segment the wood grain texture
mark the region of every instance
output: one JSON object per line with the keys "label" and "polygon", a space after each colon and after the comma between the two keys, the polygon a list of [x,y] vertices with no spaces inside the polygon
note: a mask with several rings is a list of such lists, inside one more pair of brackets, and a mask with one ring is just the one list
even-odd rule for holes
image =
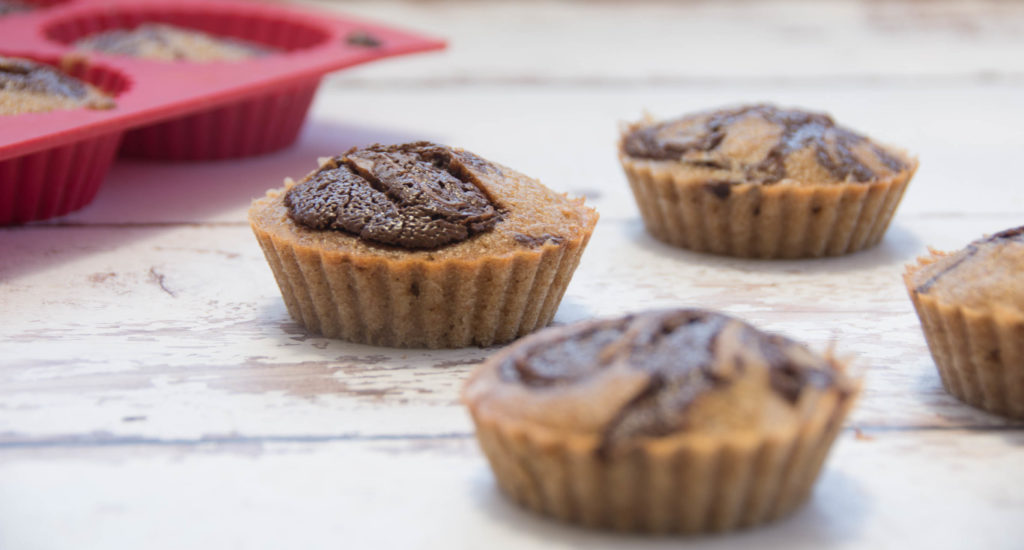
{"label": "wood grain texture", "polygon": [[[299,177],[316,167],[316,158],[340,153],[355,145],[427,139],[460,146],[534,176],[553,189],[587,197],[600,210],[602,219],[635,217],[638,212],[616,156],[619,122],[639,120],[646,111],[662,118],[725,104],[768,101],[830,112],[837,121],[886,142],[903,147],[922,160],[897,214],[953,218],[983,214],[1018,215],[1024,202],[1024,192],[1006,161],[1016,156],[1024,139],[1024,127],[1007,123],[1018,110],[1023,85],[966,83],[941,86],[880,86],[867,83],[829,87],[793,84],[743,87],[710,83],[697,86],[664,85],[630,88],[578,85],[478,85],[447,89],[405,89],[370,90],[329,87],[321,90],[312,108],[311,117],[296,146],[282,152],[238,162],[190,163],[156,163],[126,160],[117,162],[92,206],[62,218],[55,223],[94,224],[243,223],[250,199],[280,185],[285,176]],[[947,247],[940,236],[927,244]]]}
{"label": "wood grain texture", "polygon": [[331,8],[376,19],[404,22],[409,27],[449,38],[449,53],[365,67],[340,77],[346,84],[379,87],[398,84],[447,86],[478,82],[531,83],[542,85],[549,82],[624,83],[703,82],[709,80],[743,82],[800,80],[828,86],[866,78],[894,82],[945,82],[958,79],[1020,79],[1024,74],[1024,4],[994,0],[944,0],[939,2],[848,0],[809,3],[798,1],[642,1],[638,2],[565,0],[516,2],[438,1],[409,2],[389,1],[305,2],[311,6]]}
{"label": "wood grain texture", "polygon": [[[970,408],[944,393],[900,277],[904,266],[931,246],[952,250],[985,233],[1024,223],[1024,190],[1015,171],[1021,149],[1024,5],[1006,2],[641,2],[348,2],[316,5],[388,20],[450,38],[449,53],[379,63],[328,78],[298,144],[287,151],[242,161],[183,164],[119,161],[92,206],[58,220],[0,230],[0,548],[362,547],[467,548],[581,547],[953,548],[970,539],[979,548],[1018,548],[1024,536],[1024,426]],[[587,197],[603,216],[555,318],[556,324],[653,307],[690,306],[725,310],[763,327],[851,357],[867,384],[810,505],[790,520],[764,529],[709,539],[645,539],[586,532],[535,518],[502,500],[473,439],[471,423],[456,398],[463,378],[494,349],[400,350],[355,345],[308,335],[290,319],[244,215],[251,198],[315,167],[315,159],[363,143],[428,139],[458,145],[537,177],[553,189]],[[617,125],[649,112],[662,117],[728,103],[766,100],[830,111],[841,122],[918,154],[922,164],[880,246],[840,259],[768,262],[701,255],[665,246],[645,233],[616,157]]]}
{"label": "wood grain texture", "polygon": [[1022,497],[1019,488],[1024,481],[1018,455],[1005,452],[1024,445],[1022,433],[949,432],[882,433],[860,438],[846,436],[839,441],[808,504],[791,517],[766,527],[723,536],[690,538],[624,536],[565,526],[530,514],[502,498],[472,438],[360,442],[210,443],[198,446],[178,445],[5,450],[0,456],[0,516],[5,519],[0,541],[2,548],[65,548],[71,540],[75,548],[338,548],[479,548],[482,543],[496,550],[530,548],[688,548],[735,549],[755,547],[771,549],[962,548],[968,532],[972,547],[1000,550],[1019,549]]}
{"label": "wood grain texture", "polygon": [[[8,359],[0,369],[0,441],[11,443],[72,439],[89,440],[262,438],[267,437],[469,433],[470,427],[456,399],[460,380],[489,350],[396,350],[363,346],[309,336],[290,319],[249,227],[110,228],[101,226],[10,230],[0,236],[10,262],[4,273],[31,266],[41,250],[46,250],[45,267],[9,279],[0,292],[6,309],[0,354]],[[555,319],[564,322],[654,307],[690,306],[720,309],[740,315],[760,326],[853,356],[867,378],[866,391],[852,424],[896,428],[1006,426],[1005,422],[962,405],[943,392],[900,277],[904,265],[921,252],[931,228],[946,223],[911,217],[899,223],[881,247],[840,259],[770,263],[701,255],[671,248],[646,235],[637,219],[602,221]],[[982,233],[992,217],[958,221],[963,233]]]}

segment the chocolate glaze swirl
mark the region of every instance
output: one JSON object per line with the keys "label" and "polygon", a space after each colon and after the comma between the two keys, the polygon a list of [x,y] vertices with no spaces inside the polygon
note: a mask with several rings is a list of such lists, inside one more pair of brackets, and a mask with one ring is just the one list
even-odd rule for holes
{"label": "chocolate glaze swirl", "polygon": [[284,203],[293,221],[312,229],[344,231],[373,242],[411,249],[430,249],[461,241],[492,228],[500,219],[499,209],[479,186],[476,173],[496,169],[488,162],[470,153],[427,142],[388,146],[378,145],[352,150],[331,160],[310,176],[290,189],[284,197]]}
{"label": "chocolate glaze swirl", "polygon": [[[826,170],[838,181],[867,182],[879,178],[878,170],[870,164],[880,165],[893,172],[908,168],[906,162],[863,136],[836,124],[828,115],[793,109],[784,109],[771,105],[753,105],[696,114],[660,123],[638,127],[623,138],[623,151],[632,157],[659,160],[671,160],[700,167],[740,171],[746,183],[772,184],[787,178],[786,159],[796,152],[810,148],[817,163]],[[741,123],[751,118],[758,118],[780,130],[774,143],[764,156],[750,162],[732,157],[722,152],[722,147],[731,136],[742,132]],[[874,156],[877,163],[864,162],[863,154]],[[866,148],[869,153],[857,152]],[[736,139],[748,139],[741,135]]]}
{"label": "chocolate glaze swirl", "polygon": [[[681,309],[649,312],[616,319],[580,323],[560,340],[535,347],[526,346],[498,366],[501,379],[541,390],[578,383],[597,372],[623,362],[647,376],[647,384],[615,416],[605,433],[604,448],[626,438],[667,435],[687,428],[687,409],[700,395],[737,382],[758,363],[767,366],[772,390],[794,406],[806,387],[836,387],[845,392],[842,375],[829,360],[809,352],[804,346],[785,337],[764,333],[739,320],[710,311]],[[728,329],[729,342],[719,342]],[[755,354],[760,360],[749,361],[750,354]]]}

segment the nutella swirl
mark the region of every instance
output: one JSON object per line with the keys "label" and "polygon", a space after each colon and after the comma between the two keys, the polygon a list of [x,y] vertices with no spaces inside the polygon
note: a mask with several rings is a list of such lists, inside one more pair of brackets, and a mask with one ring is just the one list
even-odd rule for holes
{"label": "nutella swirl", "polygon": [[497,170],[490,163],[467,152],[427,142],[388,146],[378,145],[353,150],[332,159],[310,176],[290,189],[283,200],[290,216],[296,223],[317,230],[335,230],[347,232],[369,241],[411,249],[430,249],[462,241],[492,228],[500,219],[499,209],[480,187],[474,171]]}
{"label": "nutella swirl", "polygon": [[[695,114],[664,122],[637,127],[623,138],[623,152],[635,158],[678,161],[685,165],[732,172],[737,179],[715,182],[724,185],[740,183],[772,184],[788,178],[799,178],[808,164],[815,164],[837,182],[869,182],[908,168],[907,161],[849,129],[836,125],[829,115],[767,105],[755,105]],[[721,193],[726,194],[729,188],[722,186]]]}
{"label": "nutella swirl", "polygon": [[795,407],[806,388],[836,387],[845,392],[847,380],[831,361],[810,352],[805,346],[781,336],[764,333],[737,319],[708,311],[684,309],[648,312],[617,319],[586,322],[566,329],[557,341],[540,341],[542,345],[524,346],[498,366],[499,376],[507,382],[522,384],[536,391],[556,391],[560,387],[582,383],[606,369],[623,367],[643,374],[647,380],[604,429],[604,448],[624,439],[662,436],[688,429],[687,409],[699,397],[737,383],[749,374],[749,369],[767,368],[771,390]]}

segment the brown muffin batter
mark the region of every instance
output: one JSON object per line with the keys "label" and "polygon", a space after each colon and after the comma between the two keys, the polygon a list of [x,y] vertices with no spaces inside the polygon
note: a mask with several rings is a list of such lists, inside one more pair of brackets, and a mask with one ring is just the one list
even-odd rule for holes
{"label": "brown muffin batter", "polygon": [[479,165],[485,161],[465,151],[459,151],[427,142],[354,149],[325,163],[319,170],[287,192],[284,201],[293,220],[310,229],[333,229],[345,231],[371,241],[414,249],[428,249],[463,240],[493,227],[500,219],[498,211],[479,187],[478,180],[467,165]]}
{"label": "brown muffin batter", "polygon": [[219,61],[237,61],[273,53],[274,49],[266,46],[255,44],[234,38],[218,37],[196,30],[158,23],[145,23],[133,29],[116,29],[103,32],[80,39],[74,44],[78,49],[164,61],[214,62]]}
{"label": "brown muffin batter", "polygon": [[806,347],[784,337],[764,333],[743,322],[721,314],[699,310],[667,310],[628,316],[620,319],[592,321],[549,331],[522,343],[489,363],[495,375],[485,373],[467,388],[467,399],[548,427],[602,435],[602,453],[642,438],[660,437],[687,431],[710,433],[738,430],[772,430],[797,421],[822,393],[831,389],[845,395],[853,391],[853,385],[834,361],[811,353]]}
{"label": "brown muffin batter", "polygon": [[109,109],[115,106],[114,101],[94,87],[68,75],[51,66],[20,58],[0,57],[0,115],[12,115],[26,113],[85,108],[98,109]]}
{"label": "brown muffin batter", "polygon": [[0,0],[0,16],[6,15],[12,13],[30,11],[34,8],[32,6],[15,0]]}
{"label": "brown muffin batter", "polygon": [[932,297],[943,302],[983,310],[996,306],[1015,308],[1024,313],[1024,226],[1003,231],[973,242],[963,249],[940,258],[916,271],[910,281],[917,293]]}
{"label": "brown muffin batter", "polygon": [[829,115],[767,105],[753,105],[694,114],[670,121],[636,127],[623,138],[623,152],[635,158],[677,161],[702,173],[710,181],[721,182],[721,193],[728,193],[728,184],[749,183],[771,184],[785,180],[822,183],[831,182],[871,182],[907,169],[909,162],[898,153],[886,150],[860,134],[836,125]]}

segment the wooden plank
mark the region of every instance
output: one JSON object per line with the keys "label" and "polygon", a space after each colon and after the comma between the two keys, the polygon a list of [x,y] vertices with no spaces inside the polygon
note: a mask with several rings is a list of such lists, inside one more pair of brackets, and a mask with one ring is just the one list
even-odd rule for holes
{"label": "wooden plank", "polygon": [[[952,250],[980,235],[1017,224],[1024,191],[1004,168],[1024,143],[1024,134],[1001,121],[1015,108],[1019,90],[1013,86],[959,86],[935,90],[858,88],[835,93],[807,87],[767,88],[756,95],[799,104],[827,98],[841,117],[918,151],[924,163],[884,244],[875,250],[845,258],[812,262],[753,262],[690,254],[660,245],[644,235],[614,154],[614,126],[646,105],[660,114],[678,111],[682,96],[688,106],[711,105],[743,96],[735,90],[713,86],[685,93],[680,87],[585,90],[579,87],[536,89],[498,86],[421,93],[327,90],[316,107],[314,122],[297,148],[273,156],[228,163],[179,164],[122,163],[93,207],[57,222],[83,225],[4,230],[0,235],[4,343],[0,345],[9,414],[0,420],[9,440],[144,438],[260,437],[306,435],[466,433],[468,424],[455,402],[458,381],[486,351],[398,352],[309,338],[288,319],[267,268],[243,219],[248,200],[286,174],[301,175],[317,156],[335,153],[357,143],[430,137],[464,145],[541,178],[554,188],[589,195],[604,217],[557,319],[561,322],[643,308],[682,305],[721,308],[824,347],[833,339],[871,368],[867,394],[854,420],[860,425],[995,426],[1002,422],[962,406],[942,392],[898,277],[903,267],[929,245]],[[960,102],[957,116],[934,117],[934,108]],[[373,113],[350,108],[373,102]]]}
{"label": "wooden plank", "polygon": [[694,545],[714,549],[764,548],[770,549],[962,548],[968,539],[972,548],[1017,549],[1024,534],[1021,461],[1024,456],[1024,433],[925,432],[844,435],[833,453],[808,505],[786,520],[763,528],[722,536],[697,538],[625,536],[589,531],[541,519],[510,504],[499,493],[473,439],[315,443],[220,444],[50,449],[0,449],[0,547],[7,549],[38,548],[360,548],[492,548],[496,550],[531,548],[676,548]]}
{"label": "wooden plank", "polygon": [[920,156],[922,165],[901,206],[901,214],[953,215],[1019,213],[1024,202],[1024,189],[1007,170],[1024,145],[1024,130],[1006,122],[1018,109],[1024,87],[1011,85],[952,85],[935,88],[855,86],[838,88],[807,86],[761,86],[749,88],[708,85],[699,87],[645,86],[630,88],[573,86],[536,88],[524,86],[473,86],[455,89],[348,90],[332,86],[321,91],[305,131],[296,147],[269,156],[222,163],[159,163],[135,161],[118,162],[93,205],[58,221],[62,223],[156,223],[243,222],[250,199],[279,184],[285,176],[299,177],[315,167],[315,158],[337,154],[357,145],[427,139],[461,146],[538,178],[554,189],[590,197],[605,219],[635,217],[637,212],[617,159],[616,144],[619,122],[639,119],[646,110],[663,117],[739,102],[769,101],[831,111],[838,121],[882,140],[897,144]]}
{"label": "wooden plank", "polygon": [[825,2],[802,2],[793,0],[690,2],[641,1],[621,2],[537,1],[527,3],[454,1],[405,2],[364,0],[341,2],[305,2],[319,9],[332,9],[409,27],[449,39],[448,53],[390,61],[361,68],[340,78],[348,85],[380,86],[384,83],[450,84],[454,82],[598,82],[619,81],[674,82],[719,79],[733,81],[807,80],[828,83],[868,79],[935,82],[953,78],[995,79],[1024,77],[1024,4],[994,0],[933,2],[849,0]]}
{"label": "wooden plank", "polygon": [[[359,1],[328,6],[448,36],[452,46],[446,54],[397,59],[328,77],[298,146],[274,155],[224,163],[173,164],[120,161],[92,207],[54,222],[0,230],[0,548],[364,547],[475,548],[666,547],[692,543],[713,548],[956,548],[968,537],[979,548],[1018,548],[1022,539],[1024,427],[968,408],[943,392],[898,275],[928,245],[951,250],[984,233],[1020,224],[1024,192],[1013,172],[1024,134],[1014,123],[1024,82],[1024,5],[1005,2],[685,2],[572,2]],[[490,350],[390,350],[311,337],[289,319],[244,216],[250,198],[312,168],[314,159],[355,145],[426,138],[461,146],[531,174],[558,190],[588,195],[603,218],[555,320],[559,323],[653,307],[692,306],[723,309],[822,349],[834,344],[866,377],[865,392],[809,505],[788,522],[742,534],[685,541],[596,534],[537,519],[502,500],[472,438],[472,427],[457,398],[462,379]],[[662,117],[723,104],[764,100],[831,111],[840,121],[917,153],[924,162],[884,243],[851,257],[816,261],[758,262],[693,254],[661,245],[645,235],[615,157],[616,126],[649,111]]]}
{"label": "wooden plank", "polygon": [[[428,434],[467,433],[470,427],[456,397],[462,379],[490,350],[391,350],[311,337],[289,319],[269,270],[247,226],[135,228],[94,226],[29,228],[0,231],[6,262],[0,269],[0,298],[4,319],[0,332],[0,440],[11,442],[62,440],[196,440],[205,438]],[[905,263],[924,251],[925,244],[956,246],[994,224],[1010,225],[1014,218],[902,218],[879,248],[844,258],[810,261],[762,262],[693,254],[663,245],[646,236],[638,220],[602,220],[558,313],[557,323],[655,307],[692,306],[719,309],[738,314],[765,328],[786,333],[823,349],[835,342],[838,351],[856,356],[856,365],[867,372],[867,390],[852,422],[860,426],[926,427],[1003,426],[1006,422],[963,406],[942,391],[899,276]]]}

